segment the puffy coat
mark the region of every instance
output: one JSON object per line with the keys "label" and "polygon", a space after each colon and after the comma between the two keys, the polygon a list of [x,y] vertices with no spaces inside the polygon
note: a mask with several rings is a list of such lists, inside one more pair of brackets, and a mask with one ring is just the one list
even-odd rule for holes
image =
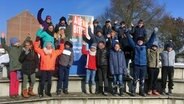
{"label": "puffy coat", "polygon": [[173,49],[171,52],[165,51],[164,50],[161,54],[161,58],[162,66],[174,66],[175,60],[175,52]]}
{"label": "puffy coat", "polygon": [[51,54],[45,54],[44,50],[40,48],[39,49],[40,42],[34,42],[34,50],[39,54],[41,59],[40,62],[40,70],[51,71],[55,70],[55,68],[56,58],[63,52],[64,48],[64,43],[60,44],[60,49],[58,50],[54,50],[54,48]]}
{"label": "puffy coat", "polygon": [[159,50],[156,51],[152,49],[148,49],[147,52],[148,66],[148,67],[153,68],[159,68],[159,57],[160,53],[159,55]]}
{"label": "puffy coat", "polygon": [[97,66],[107,66],[109,62],[109,53],[106,48],[102,49],[97,49],[97,55],[96,53],[97,62]]}
{"label": "puffy coat", "polygon": [[120,51],[111,50],[110,52],[110,56],[109,60],[110,64],[110,70],[112,75],[117,74],[124,74],[126,70],[126,63],[125,59],[124,52],[120,50]]}
{"label": "puffy coat", "polygon": [[132,38],[131,37],[129,33],[126,33],[126,35],[128,39],[129,43],[134,50],[134,64],[137,65],[142,65],[140,66],[144,65],[143,66],[147,65],[147,48],[149,48],[153,43],[156,38],[156,36],[155,32],[153,32],[148,42],[142,45],[140,45],[136,44]]}
{"label": "puffy coat", "polygon": [[86,68],[90,70],[97,70],[96,59],[96,53],[94,52],[92,52],[89,50],[90,51],[86,50],[86,45],[83,45],[82,48],[82,53],[83,55],[87,55]]}
{"label": "puffy coat", "polygon": [[29,75],[35,73],[36,68],[38,68],[39,61],[37,53],[34,52],[34,50],[30,50],[30,51],[27,55],[26,52],[23,50],[19,58],[19,60],[22,64],[22,72],[25,74]]}
{"label": "puffy coat", "polygon": [[36,35],[42,39],[43,43],[43,47],[45,47],[47,42],[51,42],[53,46],[54,47],[55,47],[54,44],[54,37],[53,37],[50,35],[45,31],[41,29],[39,29],[36,34]]}

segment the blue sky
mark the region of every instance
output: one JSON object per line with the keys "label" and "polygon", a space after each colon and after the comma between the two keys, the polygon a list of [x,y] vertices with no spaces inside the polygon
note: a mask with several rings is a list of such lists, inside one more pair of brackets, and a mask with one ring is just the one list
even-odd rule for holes
{"label": "blue sky", "polygon": [[[104,12],[105,8],[110,5],[110,1],[108,0],[16,0],[12,2],[11,0],[1,0],[0,11],[0,32],[5,31],[6,33],[6,21],[17,14],[19,14],[21,11],[26,10],[30,11],[35,17],[37,13],[37,12],[41,7],[45,8],[44,12],[43,13],[43,19],[48,14],[52,16],[54,24],[55,22],[56,24],[61,16],[66,16],[67,18],[67,14],[75,14],[90,15],[97,16]],[[179,16],[184,18],[184,14],[182,10],[184,10],[184,8],[183,3],[184,5],[184,0],[176,0],[178,1],[172,0],[158,0],[160,4],[165,4],[166,8],[167,13],[168,12],[175,17],[179,17]]]}

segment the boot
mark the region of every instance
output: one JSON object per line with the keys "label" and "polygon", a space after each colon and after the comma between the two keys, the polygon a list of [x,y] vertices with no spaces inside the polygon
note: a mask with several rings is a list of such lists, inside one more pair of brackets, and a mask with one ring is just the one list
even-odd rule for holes
{"label": "boot", "polygon": [[89,84],[85,84],[85,90],[86,94],[89,94]]}
{"label": "boot", "polygon": [[112,94],[115,96],[117,95],[117,86],[113,86]]}
{"label": "boot", "polygon": [[47,90],[46,95],[50,97],[52,97],[51,90],[51,84],[48,84],[47,86]]}
{"label": "boot", "polygon": [[29,87],[29,92],[27,93],[31,96],[36,96],[36,95],[33,91],[33,87]]}
{"label": "boot", "polygon": [[104,92],[103,93],[106,97],[108,94],[108,87],[104,87]]}
{"label": "boot", "polygon": [[144,97],[146,96],[144,89],[144,87],[141,87],[140,89],[140,93],[139,94]]}
{"label": "boot", "polygon": [[95,94],[96,90],[96,85],[92,85],[91,88],[91,93],[94,94]]}
{"label": "boot", "polygon": [[98,94],[102,94],[103,92],[103,87],[101,86],[99,86],[97,93]]}
{"label": "boot", "polygon": [[172,95],[172,89],[169,89],[168,91],[168,95]]}
{"label": "boot", "polygon": [[60,96],[61,96],[61,89],[58,89],[57,91],[57,95]]}
{"label": "boot", "polygon": [[122,86],[120,86],[119,91],[121,97],[122,95],[123,97],[124,93],[123,90],[124,92],[124,87]]}
{"label": "boot", "polygon": [[69,94],[68,91],[68,89],[64,89],[63,92],[65,94]]}
{"label": "boot", "polygon": [[27,89],[24,89],[22,92],[22,96],[25,98],[29,98],[28,92]]}
{"label": "boot", "polygon": [[155,90],[153,90],[153,94],[157,96],[160,96],[159,92],[158,92]]}
{"label": "boot", "polygon": [[148,95],[152,95],[152,90],[149,90],[148,93]]}

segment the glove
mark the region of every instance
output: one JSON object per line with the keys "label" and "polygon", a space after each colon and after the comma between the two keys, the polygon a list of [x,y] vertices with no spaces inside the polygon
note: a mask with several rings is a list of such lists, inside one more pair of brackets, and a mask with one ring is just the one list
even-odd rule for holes
{"label": "glove", "polygon": [[158,32],[158,28],[156,26],[154,29],[154,32]]}
{"label": "glove", "polygon": [[44,9],[45,8],[40,8],[42,9],[38,10],[42,12]]}

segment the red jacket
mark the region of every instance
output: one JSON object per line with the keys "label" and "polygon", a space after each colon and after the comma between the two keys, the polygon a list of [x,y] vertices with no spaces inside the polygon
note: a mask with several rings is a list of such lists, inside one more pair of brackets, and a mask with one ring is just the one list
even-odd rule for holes
{"label": "red jacket", "polygon": [[40,62],[40,70],[51,71],[55,70],[55,64],[57,56],[58,56],[63,52],[64,48],[64,44],[63,43],[60,45],[60,49],[58,50],[53,50],[51,54],[47,55],[49,54],[45,54],[44,50],[40,48],[39,49],[40,42],[34,42],[34,50],[39,54],[40,54],[41,61]]}
{"label": "red jacket", "polygon": [[86,45],[83,45],[82,48],[82,53],[83,55],[87,55],[86,68],[90,70],[97,70],[96,63],[96,52],[92,53],[92,52],[89,51],[91,50],[86,50]]}

